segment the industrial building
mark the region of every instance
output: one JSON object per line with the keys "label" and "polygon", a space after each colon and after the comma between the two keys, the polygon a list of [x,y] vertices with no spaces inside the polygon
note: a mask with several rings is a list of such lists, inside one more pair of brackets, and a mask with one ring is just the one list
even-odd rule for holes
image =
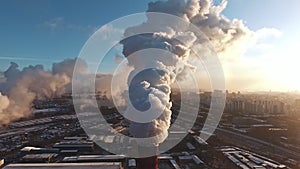
{"label": "industrial building", "polygon": [[244,169],[287,169],[288,167],[275,161],[257,154],[235,147],[223,147],[219,149],[225,156],[237,166]]}
{"label": "industrial building", "polygon": [[41,154],[28,154],[22,157],[22,162],[31,163],[44,163],[42,162],[47,163],[54,162],[56,157],[59,155],[55,153],[43,153]]}
{"label": "industrial building", "polygon": [[63,141],[54,144],[53,148],[56,148],[62,150],[70,150],[87,151],[92,151],[94,147],[94,142],[90,140],[89,140],[85,137],[65,137]]}
{"label": "industrial building", "polygon": [[50,153],[59,153],[59,149],[55,148],[41,148],[28,146],[26,147],[25,147],[20,150],[22,154],[35,154]]}
{"label": "industrial building", "polygon": [[34,169],[41,169],[39,168],[48,169],[121,169],[121,164],[117,162],[107,162],[103,163],[42,163],[38,164],[40,163],[16,164],[10,164],[3,168],[6,169],[29,169],[27,168]]}

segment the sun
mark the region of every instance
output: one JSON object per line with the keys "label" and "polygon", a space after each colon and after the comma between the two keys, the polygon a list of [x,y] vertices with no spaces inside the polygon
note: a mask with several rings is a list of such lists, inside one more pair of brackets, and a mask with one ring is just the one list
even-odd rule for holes
{"label": "sun", "polygon": [[297,56],[296,52],[295,52],[290,51],[285,54],[285,56],[282,55],[278,56],[273,56],[266,65],[265,67],[266,71],[266,77],[269,82],[270,88],[272,88],[280,90],[289,90],[287,91],[294,90],[300,90],[300,57],[297,57]]}

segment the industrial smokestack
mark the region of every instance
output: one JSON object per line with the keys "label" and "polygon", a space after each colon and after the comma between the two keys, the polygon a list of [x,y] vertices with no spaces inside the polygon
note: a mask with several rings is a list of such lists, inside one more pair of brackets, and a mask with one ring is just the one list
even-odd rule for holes
{"label": "industrial smokestack", "polygon": [[139,146],[138,149],[140,156],[144,156],[144,154],[142,153],[147,152],[155,155],[152,156],[143,158],[137,158],[137,169],[158,169],[158,147],[145,147]]}
{"label": "industrial smokestack", "polygon": [[[130,102],[133,106],[128,106],[124,116],[130,117],[131,121],[129,132],[134,138],[155,138],[148,142],[139,142],[140,150],[149,151],[153,151],[153,145],[157,147],[167,138],[170,125],[172,103],[170,102],[171,86],[175,80],[184,80],[186,73],[196,68],[190,64],[195,60],[200,60],[199,56],[204,58],[209,56],[209,52],[204,49],[211,44],[218,54],[225,52],[228,48],[232,49],[246,38],[251,32],[244,25],[242,21],[235,19],[231,21],[221,14],[228,2],[224,0],[218,5],[214,5],[212,0],[168,0],[149,3],[147,12],[160,12],[174,15],[180,18],[188,24],[179,25],[166,20],[162,21],[151,14],[147,15],[147,21],[142,24],[129,28],[125,30],[124,37],[128,37],[121,41],[123,45],[123,53],[128,61],[128,65],[133,67],[128,78],[129,94]],[[153,168],[157,167],[157,156],[138,159],[141,168],[145,168],[150,165]],[[149,117],[152,114],[159,115],[151,121],[139,121],[139,113]],[[209,41],[197,32],[193,32],[187,27],[192,24],[207,36]],[[148,27],[155,28],[158,32],[150,33],[134,34],[137,32],[144,32]],[[153,49],[164,50],[174,55],[172,56],[156,51]]]}

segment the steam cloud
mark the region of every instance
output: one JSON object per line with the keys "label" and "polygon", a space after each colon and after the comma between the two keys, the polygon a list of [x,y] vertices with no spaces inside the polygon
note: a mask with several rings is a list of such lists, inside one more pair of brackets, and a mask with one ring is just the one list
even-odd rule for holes
{"label": "steam cloud", "polygon": [[[153,113],[162,112],[159,117],[147,123],[142,123],[132,120],[129,131],[132,135],[137,138],[155,137],[154,142],[144,144],[151,144],[156,146],[161,143],[166,139],[168,129],[170,125],[171,111],[170,109],[172,105],[170,101],[171,85],[176,79],[181,80],[185,79],[185,71],[195,69],[191,64],[191,60],[195,59],[196,54],[190,51],[195,48],[198,55],[206,55],[203,46],[208,42],[203,40],[203,36],[196,33],[188,31],[186,27],[176,27],[176,32],[174,27],[178,25],[173,25],[165,21],[165,23],[159,22],[161,30],[157,32],[135,35],[133,34],[140,29],[146,29],[157,23],[154,19],[147,15],[147,21],[140,25],[128,28],[125,32],[125,37],[132,35],[132,36],[122,41],[123,47],[123,54],[127,57],[129,65],[134,68],[128,77],[129,95],[130,101],[135,109],[129,106],[126,112],[129,116],[135,111],[145,111],[152,107]],[[236,47],[246,39],[251,32],[241,21],[236,19],[230,20],[220,13],[226,8],[227,1],[223,1],[218,5],[213,5],[213,0],[192,0],[188,1],[182,0],[170,0],[166,1],[159,1],[149,3],[147,12],[160,12],[175,15],[190,23],[194,24],[200,30],[208,37],[210,43],[219,55],[227,50],[231,50]],[[138,51],[148,48],[156,48],[168,51],[176,55],[173,57],[163,58],[153,55],[151,58],[138,56]],[[154,68],[143,70],[143,67],[150,67]]]}
{"label": "steam cloud", "polygon": [[[49,98],[60,95],[71,89],[71,80],[75,62],[75,59],[67,59],[62,62],[58,63],[54,63],[52,68],[52,72],[44,70],[42,65],[39,65],[26,67],[22,70],[19,70],[17,64],[12,62],[11,65],[4,73],[6,80],[0,84],[0,91],[3,93],[0,93],[0,125],[7,124],[11,122],[20,118],[29,116],[32,111],[32,103],[34,99]],[[82,71],[84,72],[85,66],[84,62],[81,62]]]}
{"label": "steam cloud", "polygon": [[[213,0],[192,0],[188,1],[180,0],[169,0],[167,1],[159,1],[149,4],[148,12],[159,12],[171,14],[178,16],[198,27],[209,39],[215,50],[219,53],[224,52],[227,50],[231,50],[237,46],[251,35],[252,33],[243,23],[243,21],[236,19],[230,20],[221,14],[224,9],[226,8],[227,4],[227,0],[223,0],[218,6],[213,5]],[[202,38],[198,38],[198,42],[200,42]]]}

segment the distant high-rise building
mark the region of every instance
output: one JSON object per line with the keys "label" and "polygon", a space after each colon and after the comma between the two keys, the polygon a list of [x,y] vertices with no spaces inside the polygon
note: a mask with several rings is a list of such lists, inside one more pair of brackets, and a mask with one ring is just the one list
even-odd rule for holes
{"label": "distant high-rise building", "polygon": [[232,93],[232,94],[227,95],[227,97],[225,111],[235,113],[249,114],[249,115],[253,114],[262,115],[281,114],[285,114],[285,104],[281,101],[276,98],[271,98],[262,96],[252,95],[245,95]]}

